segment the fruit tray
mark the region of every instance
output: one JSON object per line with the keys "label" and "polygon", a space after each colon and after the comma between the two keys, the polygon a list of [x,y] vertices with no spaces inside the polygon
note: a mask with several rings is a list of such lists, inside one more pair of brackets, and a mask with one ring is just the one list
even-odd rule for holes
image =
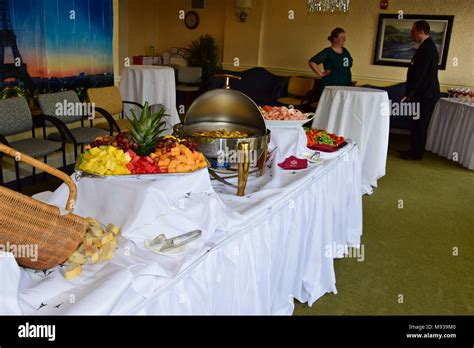
{"label": "fruit tray", "polygon": [[79,180],[82,178],[88,178],[111,179],[127,179],[138,180],[151,181],[159,179],[164,177],[175,176],[184,176],[193,174],[209,169],[206,167],[202,168],[196,170],[192,172],[180,173],[168,173],[146,174],[141,174],[119,175],[101,175],[77,169],[77,167],[75,171],[75,179]]}
{"label": "fruit tray", "polygon": [[157,145],[156,151],[150,153],[146,156],[140,156],[135,152],[129,148],[125,151],[112,145],[103,145],[93,144],[82,154],[77,162],[75,169],[77,178],[88,176],[88,177],[134,179],[154,180],[164,175],[171,176],[169,175],[178,176],[190,174],[209,167],[209,163],[203,154],[193,148],[193,151],[177,138],[171,137],[164,138]]}

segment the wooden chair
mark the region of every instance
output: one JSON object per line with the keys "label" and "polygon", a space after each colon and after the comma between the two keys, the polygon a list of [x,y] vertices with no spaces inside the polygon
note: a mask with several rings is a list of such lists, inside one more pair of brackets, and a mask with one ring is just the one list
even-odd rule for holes
{"label": "wooden chair", "polygon": [[290,79],[288,87],[288,97],[280,98],[278,99],[278,103],[284,106],[288,106],[292,105],[296,108],[305,104],[309,104],[309,100],[313,92],[313,89],[315,82],[313,78],[293,76]]}
{"label": "wooden chair", "polygon": [[[123,101],[121,96],[120,91],[117,87],[111,86],[113,87],[91,88],[86,91],[90,102],[95,104],[96,118],[94,121],[99,120],[103,117],[106,117],[107,121],[97,124],[93,127],[110,131],[110,123],[108,120],[113,120],[114,128],[117,132],[128,131],[130,128],[130,121],[124,116],[124,108],[125,104],[133,105],[141,109],[144,107],[141,104],[128,101]],[[113,116],[117,115],[121,117],[116,121]]]}

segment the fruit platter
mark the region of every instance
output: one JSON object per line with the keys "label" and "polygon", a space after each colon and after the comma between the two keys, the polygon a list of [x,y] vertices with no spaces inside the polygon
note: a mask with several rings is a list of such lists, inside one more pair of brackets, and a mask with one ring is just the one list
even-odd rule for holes
{"label": "fruit platter", "polygon": [[79,176],[135,178],[143,178],[147,176],[153,178],[157,175],[181,175],[203,170],[208,167],[208,162],[202,153],[197,150],[196,144],[187,139],[182,139],[172,136],[160,136],[164,129],[165,123],[161,121],[165,115],[163,110],[154,114],[150,113],[148,105],[145,106],[139,118],[135,117],[131,120],[132,126],[129,133],[121,133],[116,136],[99,137],[92,143],[85,147],[85,151],[80,157],[76,165],[76,171]]}
{"label": "fruit platter", "polygon": [[324,152],[334,152],[348,144],[343,137],[335,134],[330,133],[324,130],[313,129],[305,129],[308,142],[306,146],[312,150]]}
{"label": "fruit platter", "polygon": [[299,127],[313,120],[316,115],[313,113],[303,113],[296,109],[291,106],[288,108],[284,106],[280,107],[264,106],[259,108],[261,112],[264,117],[267,127]]}
{"label": "fruit platter", "polygon": [[[124,149],[110,145],[89,145],[81,156],[75,169],[87,175],[98,176],[119,176],[123,177],[128,176],[144,175],[167,174],[184,174],[194,172],[202,169],[207,168],[208,164],[203,154],[197,151],[193,144],[186,140],[179,139],[171,136],[165,137],[158,143],[155,151],[146,156],[139,156],[132,148]],[[96,141],[101,143],[107,139],[100,138]]]}

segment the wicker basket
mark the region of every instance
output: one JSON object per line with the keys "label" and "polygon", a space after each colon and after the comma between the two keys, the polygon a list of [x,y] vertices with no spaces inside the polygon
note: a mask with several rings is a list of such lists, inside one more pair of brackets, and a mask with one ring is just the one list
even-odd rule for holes
{"label": "wicker basket", "polygon": [[15,256],[19,265],[36,270],[45,270],[53,268],[62,263],[76,250],[83,239],[87,229],[88,224],[86,220],[72,213],[76,196],[76,187],[73,181],[64,173],[0,143],[0,151],[22,162],[29,164],[54,176],[61,179],[66,183],[70,190],[68,202],[66,208],[68,214],[62,216],[60,210],[56,207],[37,201],[32,198],[0,186],[0,245],[9,246],[11,251]]}

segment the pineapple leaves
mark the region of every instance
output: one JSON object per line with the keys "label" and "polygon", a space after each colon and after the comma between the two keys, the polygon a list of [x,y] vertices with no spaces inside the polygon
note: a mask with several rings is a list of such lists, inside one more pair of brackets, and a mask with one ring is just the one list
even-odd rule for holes
{"label": "pineapple leaves", "polygon": [[156,147],[161,138],[161,134],[167,130],[164,118],[169,116],[164,108],[163,108],[153,114],[148,102],[146,102],[138,119],[133,109],[131,111],[132,117],[127,116],[131,123],[130,134],[133,139],[138,145],[136,152],[138,156],[147,156],[156,150]]}

